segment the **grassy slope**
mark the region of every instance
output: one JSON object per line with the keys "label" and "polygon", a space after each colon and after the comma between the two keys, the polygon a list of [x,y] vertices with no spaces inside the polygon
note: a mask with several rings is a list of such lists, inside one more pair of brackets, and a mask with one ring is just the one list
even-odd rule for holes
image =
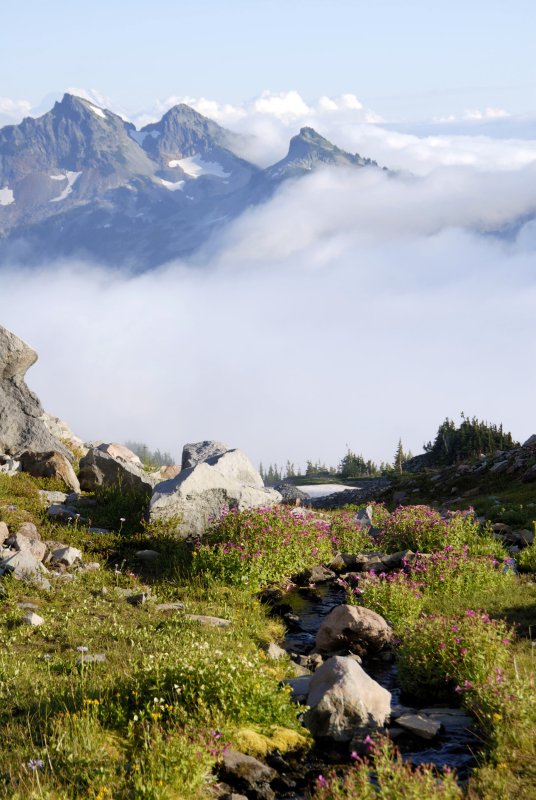
{"label": "grassy slope", "polygon": [[[84,527],[58,526],[46,521],[36,489],[46,483],[22,475],[12,478],[0,477],[0,515],[11,525],[31,518],[38,526],[42,536],[81,547],[89,560],[99,562],[100,570],[78,573],[74,581],[56,581],[52,592],[43,592],[16,580],[2,579],[0,635],[0,798],[183,798],[208,797],[212,770],[224,741],[239,745],[246,736],[260,747],[274,737],[280,749],[301,743],[295,709],[278,685],[289,665],[268,663],[259,645],[282,636],[281,626],[267,618],[263,607],[244,591],[190,580],[179,570],[184,561],[184,548],[161,531],[143,533],[136,498],[127,498],[125,503],[112,503],[110,494],[91,514],[101,525],[114,512],[116,533],[91,535]],[[141,575],[133,551],[149,547],[161,550],[163,566]],[[229,628],[214,628],[186,620],[185,613],[212,615],[232,620]],[[46,623],[36,629],[20,623],[25,611],[17,606],[23,602],[33,603]],[[122,590],[140,591],[147,588],[156,598],[138,607],[128,603]],[[76,666],[81,647],[91,654],[105,653],[106,662]],[[185,611],[157,612],[156,602],[184,602]]]}
{"label": "grassy slope", "polygon": [[[198,798],[210,796],[211,774],[223,741],[238,745],[255,741],[260,750],[276,740],[279,747],[298,742],[295,710],[277,684],[289,665],[268,663],[260,650],[261,643],[282,637],[282,629],[270,619],[248,591],[190,579],[185,570],[184,546],[169,537],[165,529],[144,531],[140,522],[141,502],[133,496],[103,495],[91,512],[94,525],[108,525],[114,532],[104,535],[89,534],[84,527],[58,527],[45,519],[36,488],[46,484],[23,475],[12,478],[0,477],[0,516],[11,525],[33,518],[43,537],[80,546],[89,560],[100,562],[101,570],[79,574],[74,581],[58,585],[50,594],[4,579],[0,626],[0,797],[22,798]],[[489,721],[490,747],[468,788],[470,798],[534,798],[534,708],[529,697],[505,719]],[[508,680],[517,686],[531,687],[534,651],[529,635],[536,622],[536,590],[529,578],[522,578],[497,592],[482,592],[471,601],[495,615],[520,624],[520,636],[514,645]],[[158,613],[152,601],[136,608],[117,589],[140,591],[148,586],[159,601],[182,601],[186,611],[226,617],[233,622],[228,629],[214,629],[186,621],[184,612]],[[450,486],[431,485],[428,477],[401,479],[412,502],[442,501],[450,495]],[[525,505],[530,499],[531,486],[505,484],[504,477],[482,491],[482,503],[490,494]],[[133,553],[148,546],[164,554],[159,569],[143,573]],[[33,602],[47,622],[37,629],[21,625],[20,602]],[[79,646],[91,653],[106,653],[105,664],[75,666]]]}

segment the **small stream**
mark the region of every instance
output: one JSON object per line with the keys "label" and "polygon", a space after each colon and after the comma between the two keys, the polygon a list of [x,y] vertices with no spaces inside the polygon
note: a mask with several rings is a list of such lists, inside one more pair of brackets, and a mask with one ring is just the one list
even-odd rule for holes
{"label": "small stream", "polygon": [[[445,705],[423,708],[412,705],[410,700],[402,696],[396,666],[388,654],[384,654],[384,658],[365,659],[362,666],[367,673],[392,694],[391,706],[394,712],[401,706],[410,713],[418,711],[440,718],[443,725],[438,735],[432,740],[426,740],[404,731],[393,722],[391,726],[391,735],[404,758],[415,764],[431,763],[440,768],[447,766],[455,769],[461,782],[465,781],[475,763],[475,753],[478,749],[479,741],[470,724],[470,719],[458,709],[446,709]],[[325,616],[336,606],[345,602],[346,596],[343,588],[332,582],[309,588],[295,588],[282,598],[281,612],[290,612],[286,617],[288,628],[285,638],[284,648],[291,654],[308,655],[314,647],[316,634]],[[318,775],[335,768],[343,771],[348,768],[350,761],[346,750],[334,747],[329,749],[317,747],[297,764],[291,766],[295,772],[295,788],[283,787],[277,795],[277,800],[306,800],[308,786],[313,785]]]}

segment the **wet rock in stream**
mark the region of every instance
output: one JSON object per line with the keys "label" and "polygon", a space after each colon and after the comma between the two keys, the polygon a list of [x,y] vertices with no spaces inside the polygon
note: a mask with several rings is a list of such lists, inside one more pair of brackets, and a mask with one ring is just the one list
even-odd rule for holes
{"label": "wet rock in stream", "polygon": [[[456,770],[461,780],[466,779],[475,762],[474,752],[477,748],[478,741],[472,726],[472,718],[460,709],[442,706],[422,708],[402,704],[397,670],[391,650],[385,649],[363,659],[363,668],[369,678],[391,693],[391,717],[385,732],[395,741],[404,759],[416,765],[427,763],[435,764],[439,768],[449,767]],[[305,704],[309,695],[311,680],[325,662],[321,654],[314,651],[318,631],[328,615],[335,609],[345,604],[346,595],[344,590],[335,580],[309,589],[295,588],[277,598],[285,610],[284,615],[292,614],[292,626],[288,626],[283,646],[292,660],[310,670],[314,675],[292,679],[295,689],[295,701]],[[296,789],[276,790],[276,800],[306,800],[308,788],[314,785],[318,775],[332,768],[348,769],[351,765],[348,742],[340,743],[320,738],[309,754],[303,754],[295,760],[289,756],[285,757],[291,768],[291,777],[296,783]],[[404,714],[420,715],[430,720],[437,730],[433,738],[428,740],[406,730],[396,721]],[[351,652],[352,644],[347,642],[346,658],[357,660],[358,656]],[[360,743],[355,738],[351,743],[352,750]],[[298,629],[295,618],[300,622]],[[363,739],[361,732],[357,738]]]}

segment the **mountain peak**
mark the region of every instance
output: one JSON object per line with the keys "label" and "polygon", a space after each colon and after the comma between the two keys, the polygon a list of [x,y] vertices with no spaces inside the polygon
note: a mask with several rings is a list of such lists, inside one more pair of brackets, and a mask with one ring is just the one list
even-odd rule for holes
{"label": "mountain peak", "polygon": [[121,119],[110,111],[106,111],[87,99],[69,93],[65,93],[60,101],[56,102],[52,110],[53,114],[77,120],[83,119],[95,121],[99,120],[102,122],[114,118]]}
{"label": "mountain peak", "polygon": [[369,159],[364,159],[360,156],[349,153],[330,142],[311,127],[304,127],[290,140],[288,155],[268,170],[271,179],[280,180],[290,177],[296,177],[311,171],[318,166],[324,164],[353,167],[372,166],[378,165]]}

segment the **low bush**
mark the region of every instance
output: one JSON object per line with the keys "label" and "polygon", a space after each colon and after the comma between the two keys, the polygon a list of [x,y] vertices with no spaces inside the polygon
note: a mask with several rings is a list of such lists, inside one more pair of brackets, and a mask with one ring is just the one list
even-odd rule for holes
{"label": "low bush", "polygon": [[466,601],[483,593],[491,592],[513,579],[513,572],[508,569],[504,558],[499,560],[493,556],[473,556],[468,545],[463,545],[457,550],[451,545],[447,545],[442,550],[426,555],[418,555],[413,558],[403,558],[404,572],[410,580],[420,582],[424,593],[430,597],[433,604],[441,597],[449,597],[451,607],[467,605]]}
{"label": "low bush", "polygon": [[397,658],[401,687],[416,699],[450,699],[453,689],[462,696],[476,687],[482,687],[492,680],[500,682],[509,657],[508,649],[510,633],[505,623],[489,619],[488,615],[470,609],[462,616],[447,616],[436,614],[425,615],[407,628],[397,651]]}
{"label": "low bush", "polygon": [[[516,560],[517,564],[521,570],[532,572],[536,572],[536,541],[529,546],[520,551],[516,556]],[[536,523],[534,523],[535,531],[536,533]]]}
{"label": "low bush", "polygon": [[415,767],[403,761],[399,751],[387,739],[383,738],[376,742],[370,741],[371,758],[358,758],[353,766],[343,777],[333,774],[325,776],[321,775],[317,778],[317,786],[312,800],[401,800],[461,800],[463,793],[457,783],[455,774],[448,770],[441,772],[431,765],[423,765]]}
{"label": "low bush", "polygon": [[358,605],[362,605],[374,611],[384,617],[389,623],[397,634],[413,621],[417,619],[423,608],[424,601],[421,582],[414,581],[402,572],[391,574],[367,575],[359,580],[355,577],[346,583],[348,603]]}
{"label": "low bush", "polygon": [[320,564],[329,564],[337,551],[358,552],[371,547],[370,537],[363,531],[350,513],[346,512],[321,517],[309,512],[298,515],[284,506],[273,509],[257,509],[240,512],[234,511],[227,512],[216,522],[195,551],[192,566],[194,574],[205,575],[231,585],[245,585],[256,591],[272,583],[278,583],[307,568]]}
{"label": "low bush", "polygon": [[472,512],[458,512],[453,514],[447,519],[443,518],[439,513],[428,506],[422,505],[400,506],[388,517],[383,521],[382,534],[379,540],[379,546],[390,552],[395,552],[407,549],[422,552],[431,552],[442,549],[447,545],[458,547],[473,539],[478,535],[479,527]]}

